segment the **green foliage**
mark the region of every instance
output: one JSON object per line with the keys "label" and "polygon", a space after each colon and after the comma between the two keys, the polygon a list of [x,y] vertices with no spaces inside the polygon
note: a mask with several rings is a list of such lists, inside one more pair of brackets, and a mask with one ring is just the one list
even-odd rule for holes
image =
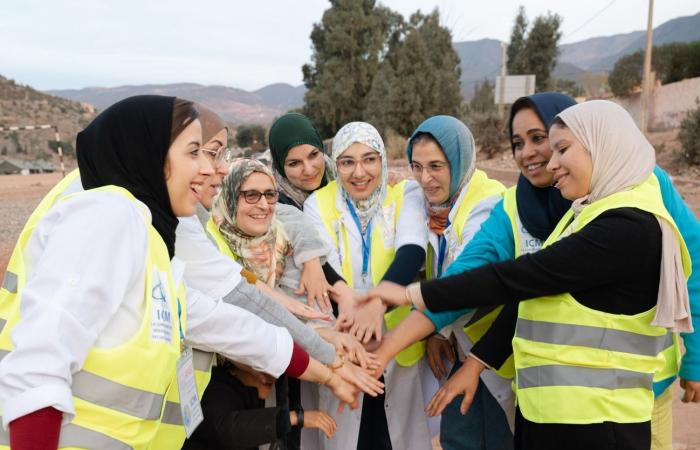
{"label": "green foliage", "polygon": [[469,127],[481,152],[491,157],[501,152],[505,145],[504,125],[497,113],[496,107],[494,103],[494,86],[485,79],[482,83],[478,83],[474,89],[474,96],[470,102],[463,104],[462,109],[463,110],[462,119]]}
{"label": "green foliage", "polygon": [[551,90],[554,91],[563,93],[568,95],[572,97],[579,97],[584,95],[584,91],[582,87],[574,80],[559,78],[554,78],[551,83],[552,85]]}
{"label": "green foliage", "polygon": [[265,128],[263,126],[254,124],[252,125],[240,125],[236,130],[236,142],[239,147],[244,148],[250,147],[254,150],[259,150],[267,145],[266,140],[267,133]]}
{"label": "green foliage", "polygon": [[3,145],[2,149],[0,151],[0,155],[4,156],[7,155],[8,151],[8,149],[6,145]]}
{"label": "green foliage", "polygon": [[460,70],[460,60],[452,45],[451,31],[440,25],[439,11],[435,10],[426,16],[418,11],[411,16],[409,22],[395,31],[391,38],[387,53],[374,79],[368,96],[365,117],[383,131],[390,129],[404,136],[410,135],[417,125],[427,117],[439,114],[459,115],[461,96],[459,84]]}
{"label": "green foliage", "polygon": [[495,113],[497,109],[494,100],[494,92],[495,86],[486,79],[484,79],[482,83],[477,83],[474,88],[474,94],[471,101],[463,105],[463,114],[467,116],[471,114],[476,114]]}
{"label": "green foliage", "polygon": [[[64,156],[71,156],[75,155],[75,150],[72,143],[65,141],[61,141],[60,143],[62,151]],[[58,153],[58,148],[59,142],[54,140],[48,140],[48,148],[52,150],[54,153]]]}
{"label": "green foliage", "polygon": [[525,9],[521,7],[515,21],[511,36],[511,45],[513,49],[508,50],[509,59],[508,64],[509,74],[515,75],[522,74],[536,74],[536,90],[545,91],[552,88],[551,74],[556,64],[558,55],[558,43],[562,36],[560,29],[562,19],[559,15],[549,13],[536,17],[530,29],[526,34],[528,24],[525,15]]}
{"label": "green foliage", "polygon": [[696,100],[696,108],[689,111],[685,119],[682,121],[678,137],[682,147],[682,157],[687,163],[700,165],[700,101]]}
{"label": "green foliage", "polygon": [[[652,48],[652,69],[656,74],[656,78],[663,84],[679,81],[683,79],[696,77],[700,76],[700,41],[695,41],[688,43],[672,43]],[[642,85],[644,51],[640,51],[624,56],[617,61],[608,78],[608,82],[613,93],[617,96],[627,96]]]}
{"label": "green foliage", "polygon": [[315,123],[322,135],[332,135],[343,125],[349,121],[362,119],[367,105],[367,97],[383,56],[387,48],[387,42],[396,28],[402,25],[401,16],[382,6],[377,6],[375,0],[330,0],[331,7],[325,11],[321,22],[314,25],[311,36],[313,50],[311,62],[302,67],[304,82],[307,88],[304,111]]}

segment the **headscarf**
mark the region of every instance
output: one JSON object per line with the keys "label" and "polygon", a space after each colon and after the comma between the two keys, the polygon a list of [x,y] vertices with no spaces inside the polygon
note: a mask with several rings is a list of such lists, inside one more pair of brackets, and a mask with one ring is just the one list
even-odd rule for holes
{"label": "headscarf", "polygon": [[82,184],[85,190],[110,185],[115,185],[126,189],[149,208],[152,218],[152,224],[164,241],[171,259],[174,255],[175,231],[178,221],[171,207],[164,171],[164,167],[170,143],[175,97],[170,97],[151,95],[141,95],[128,98],[116,103],[105,110],[77,135],[76,153]]}
{"label": "headscarf", "polygon": [[304,144],[312,145],[323,154],[325,167],[324,174],[319,188],[324,186],[333,179],[333,169],[329,159],[323,152],[323,141],[315,126],[309,118],[299,113],[288,113],[283,115],[274,122],[270,129],[268,141],[270,145],[273,171],[279,191],[292,200],[300,210],[304,202],[311,193],[292,184],[285,175],[284,163],[289,152],[293,147]]}
{"label": "headscarf", "polygon": [[[195,103],[195,108],[198,112],[202,130],[202,145],[204,145],[212,139],[213,139],[215,135],[224,129],[228,130],[228,126],[226,124],[217,113],[200,103]],[[224,148],[227,143],[223,142]]]}
{"label": "headscarf", "polygon": [[[546,187],[542,188],[532,185],[522,173],[517,182],[516,196],[519,217],[526,230],[533,236],[543,241],[550,235],[561,218],[570,207],[571,202],[561,196],[560,191],[553,187]],[[545,92],[519,98],[512,106],[508,123],[509,137],[512,143],[513,132],[512,128],[513,120],[518,111],[527,108],[533,109],[544,125],[544,129],[548,130],[554,117],[560,112],[567,108],[576,104],[575,100],[567,95],[551,92]]]}
{"label": "headscarf", "polygon": [[[630,115],[620,106],[610,101],[598,100],[580,104],[567,109],[558,115],[577,139],[590,154],[592,161],[592,174],[589,194],[574,201],[573,206],[574,210],[579,212],[589,204],[618,192],[629,190],[643,182],[652,175],[655,164],[655,150],[637,127]],[[658,218],[662,234],[661,272],[656,314],[651,324],[667,328],[673,331],[692,332],[687,284],[684,274],[680,252],[680,245],[674,229],[666,220]]]}
{"label": "headscarf", "polygon": [[434,138],[449,162],[450,178],[449,196],[446,202],[440,205],[432,205],[426,202],[426,206],[428,210],[429,228],[438,235],[442,235],[446,227],[448,216],[453,204],[473,175],[475,168],[475,143],[472,133],[464,123],[454,117],[445,115],[437,115],[429,118],[420,124],[416,129],[409,140],[407,148],[408,163],[412,162],[413,143],[416,137],[422,134],[428,134]]}
{"label": "headscarf", "polygon": [[362,143],[381,155],[381,164],[380,183],[376,190],[367,198],[363,200],[354,200],[347,192],[339,182],[339,188],[344,199],[350,202],[360,221],[362,228],[361,232],[364,233],[368,224],[376,212],[380,209],[386,195],[387,189],[388,171],[386,151],[382,138],[374,126],[365,122],[350,122],[340,129],[333,140],[331,159],[335,165],[338,158],[354,143]]}
{"label": "headscarf", "polygon": [[291,249],[286,233],[274,213],[269,229],[265,234],[255,237],[247,234],[239,228],[236,218],[238,203],[246,200],[239,197],[242,185],[251,174],[257,172],[267,175],[275,186],[274,178],[269,168],[259,161],[248,159],[240,159],[232,164],[228,175],[224,178],[221,192],[214,201],[212,213],[219,230],[230,248],[241,264],[270,286],[274,287],[283,270],[286,258],[290,253]]}

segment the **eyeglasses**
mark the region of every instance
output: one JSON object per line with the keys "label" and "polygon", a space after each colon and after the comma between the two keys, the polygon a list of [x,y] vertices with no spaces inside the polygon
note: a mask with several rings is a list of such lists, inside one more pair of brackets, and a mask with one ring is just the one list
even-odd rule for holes
{"label": "eyeglasses", "polygon": [[219,149],[215,150],[202,147],[200,149],[209,159],[211,163],[215,166],[217,166],[223,162],[230,164],[233,159],[233,153],[232,149],[224,147],[220,147]]}
{"label": "eyeglasses", "polygon": [[278,192],[273,190],[269,190],[262,192],[255,190],[247,190],[243,191],[240,191],[240,195],[242,195],[248,204],[257,204],[264,195],[267,204],[275,204],[277,201],[279,196]]}
{"label": "eyeglasses", "polygon": [[381,156],[377,154],[373,155],[369,155],[365,156],[358,161],[350,157],[344,157],[337,159],[336,166],[339,173],[348,174],[354,172],[358,164],[362,165],[363,169],[368,170],[376,169],[381,163]]}
{"label": "eyeglasses", "polygon": [[415,178],[421,178],[424,168],[429,175],[433,176],[439,174],[447,168],[447,163],[441,162],[431,162],[425,167],[418,163],[412,162],[410,166],[412,173]]}

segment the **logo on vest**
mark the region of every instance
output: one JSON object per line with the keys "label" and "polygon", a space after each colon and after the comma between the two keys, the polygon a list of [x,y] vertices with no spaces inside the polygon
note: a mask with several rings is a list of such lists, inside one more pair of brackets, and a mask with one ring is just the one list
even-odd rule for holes
{"label": "logo on vest", "polygon": [[150,298],[151,304],[151,340],[167,343],[171,343],[172,333],[172,323],[173,319],[169,301],[170,295],[167,274],[161,272],[154,268],[153,273],[153,279]]}

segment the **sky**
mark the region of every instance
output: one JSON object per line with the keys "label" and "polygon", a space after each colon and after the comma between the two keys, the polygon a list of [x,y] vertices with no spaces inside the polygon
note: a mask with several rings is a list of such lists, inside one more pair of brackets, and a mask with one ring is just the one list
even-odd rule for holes
{"label": "sky", "polygon": [[[110,87],[131,84],[157,84],[181,82],[222,85],[254,90],[271,83],[282,82],[297,85],[302,83],[301,65],[310,61],[312,50],[309,36],[314,23],[320,22],[324,11],[331,6],[327,0],[196,0],[3,0],[0,9],[0,75],[39,89],[77,89],[90,86]],[[596,0],[574,1],[526,0],[381,0],[382,4],[407,16],[419,9],[426,12],[438,7],[442,23],[452,31],[454,41],[469,41],[490,38],[507,42],[519,4],[524,5],[529,19],[550,11],[563,17],[563,43],[577,42],[589,38],[646,29],[648,0]],[[656,0],[652,23],[657,26],[675,17],[693,15],[700,12],[699,0]]]}

